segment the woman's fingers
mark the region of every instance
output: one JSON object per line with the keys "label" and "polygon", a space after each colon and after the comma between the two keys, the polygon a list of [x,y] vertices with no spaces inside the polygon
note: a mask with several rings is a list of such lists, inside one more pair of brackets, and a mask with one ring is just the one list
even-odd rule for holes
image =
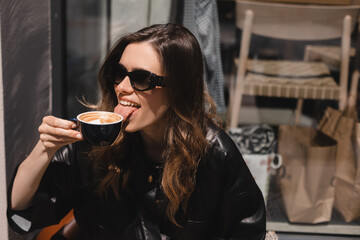
{"label": "woman's fingers", "polygon": [[77,131],[73,128],[76,128],[76,124],[74,122],[54,117],[55,116],[47,116],[43,118],[42,124],[39,126],[38,130],[40,134],[40,138],[45,148],[50,149],[56,150],[63,146],[83,139],[79,131]]}
{"label": "woman's fingers", "polygon": [[44,123],[50,126],[58,128],[71,129],[76,127],[76,124],[74,122],[62,119],[52,116],[47,116],[43,118],[43,123]]}
{"label": "woman's fingers", "polygon": [[[70,137],[66,135],[61,135],[63,136],[57,135],[53,135],[42,133],[40,133],[40,139],[44,141],[59,142],[72,142],[77,140],[81,140],[83,138],[74,137]],[[75,133],[73,135],[77,136],[78,132],[74,131]]]}
{"label": "woman's fingers", "polygon": [[80,133],[77,131],[70,128],[61,128],[52,126],[45,124],[43,124],[39,126],[39,133],[42,134],[46,134],[57,137],[61,138],[62,137],[66,137],[76,139],[80,138],[78,136]]}
{"label": "woman's fingers", "polygon": [[40,139],[43,143],[43,145],[47,148],[58,148],[60,147],[71,143],[77,141],[77,138],[75,141],[74,138],[56,138],[56,137],[44,134],[40,134]]}

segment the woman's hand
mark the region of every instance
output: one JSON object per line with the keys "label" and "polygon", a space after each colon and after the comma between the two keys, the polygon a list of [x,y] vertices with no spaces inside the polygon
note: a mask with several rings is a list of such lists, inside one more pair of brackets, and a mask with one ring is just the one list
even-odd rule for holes
{"label": "woman's hand", "polygon": [[47,152],[51,154],[55,153],[58,149],[65,145],[78,141],[83,139],[83,138],[80,132],[76,130],[76,125],[74,122],[62,119],[52,116],[47,116],[43,118],[42,124],[39,126],[38,130],[40,134],[40,139]]}
{"label": "woman's hand", "polygon": [[16,174],[13,184],[11,196],[11,208],[17,210],[26,209],[31,203],[35,193],[39,186],[41,179],[56,151],[63,146],[83,139],[79,131],[75,130],[76,126],[74,122],[65,120],[51,116],[47,116],[43,118],[42,124],[38,128],[40,135],[40,140],[31,153],[20,165]]}

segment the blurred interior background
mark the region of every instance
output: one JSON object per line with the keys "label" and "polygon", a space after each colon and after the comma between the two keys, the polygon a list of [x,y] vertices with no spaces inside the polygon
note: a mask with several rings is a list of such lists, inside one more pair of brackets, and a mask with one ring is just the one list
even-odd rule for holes
{"label": "blurred interior background", "polygon": [[[15,0],[11,1],[0,0],[1,30],[2,108],[1,118],[3,126],[0,132],[0,168],[5,173],[0,188],[1,200],[0,239],[34,239],[36,232],[25,236],[18,236],[8,229],[5,216],[6,206],[6,187],[16,166],[24,159],[37,142],[37,129],[44,115],[50,114],[64,118],[72,118],[87,109],[78,101],[84,99],[91,103],[96,103],[98,99],[97,73],[103,59],[114,42],[123,35],[156,23],[176,22],[189,28],[198,39],[203,50],[206,64],[205,79],[210,93],[218,107],[218,114],[224,121],[225,128],[229,126],[229,108],[237,69],[236,60],[239,56],[243,30],[237,27],[236,0],[89,0]],[[360,225],[359,218],[348,222],[336,211],[332,212],[330,221],[314,224],[291,223],[286,213],[277,181],[278,173],[271,172],[267,185],[268,230],[275,231],[280,239],[360,239]],[[297,102],[295,98],[252,96],[244,96],[241,105],[242,111],[236,123],[237,127],[256,126],[256,124],[266,124],[272,128],[276,141],[278,137],[278,127],[283,124],[290,124],[294,121]],[[311,41],[272,39],[254,34],[251,38],[248,57],[252,59],[280,60],[289,59],[296,61],[303,60],[306,45],[341,45],[341,39]],[[339,108],[338,100],[319,101],[312,99],[305,99],[298,125],[316,128],[327,107]],[[360,9],[360,3],[355,0],[284,0],[274,1],[269,0],[256,2],[275,2],[285,4],[314,5],[328,5],[333,7],[356,6]],[[347,91],[350,91],[352,74],[358,68],[356,59],[358,28],[358,17],[353,20],[350,43],[351,49],[349,58]],[[339,82],[340,70],[328,65],[330,76]],[[356,105],[359,114],[360,104]]]}

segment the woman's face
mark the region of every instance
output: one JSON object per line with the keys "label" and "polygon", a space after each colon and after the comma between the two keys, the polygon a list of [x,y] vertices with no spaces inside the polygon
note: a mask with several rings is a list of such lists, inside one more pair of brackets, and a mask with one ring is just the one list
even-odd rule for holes
{"label": "woman's face", "polygon": [[[145,91],[138,91],[133,89],[128,76],[127,75],[120,84],[113,86],[118,100],[118,104],[113,111],[125,117],[125,131],[129,132],[133,132],[141,130],[153,134],[164,128],[164,124],[161,120],[165,112],[169,106],[169,100],[166,88],[158,87]],[[125,49],[119,62],[121,64],[130,72],[137,70],[145,70],[154,73],[159,76],[164,76],[164,74],[159,57],[154,48],[147,42],[129,44]]]}

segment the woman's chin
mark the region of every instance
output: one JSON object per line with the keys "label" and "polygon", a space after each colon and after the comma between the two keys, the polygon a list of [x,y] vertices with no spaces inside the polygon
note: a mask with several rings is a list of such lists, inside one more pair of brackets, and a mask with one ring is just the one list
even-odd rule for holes
{"label": "woman's chin", "polygon": [[140,129],[135,127],[131,124],[128,122],[127,122],[123,124],[125,124],[125,126],[124,131],[130,133],[136,132],[140,130]]}

